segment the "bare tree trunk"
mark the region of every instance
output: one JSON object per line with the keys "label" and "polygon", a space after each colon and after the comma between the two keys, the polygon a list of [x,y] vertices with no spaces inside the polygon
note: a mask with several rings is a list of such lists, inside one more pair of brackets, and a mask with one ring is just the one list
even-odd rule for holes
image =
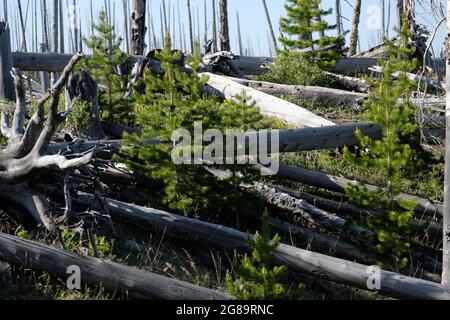
{"label": "bare tree trunk", "polygon": [[59,3],[59,16],[60,34],[60,53],[65,53],[65,45],[64,26],[64,19],[63,4],[62,0],[60,0]]}
{"label": "bare tree trunk", "polygon": [[47,5],[46,0],[43,0],[42,3],[42,13],[43,31],[44,43],[47,43],[47,49],[49,44],[48,31],[48,21],[47,16],[48,18],[47,11]]}
{"label": "bare tree trunk", "polygon": [[278,47],[276,38],[275,34],[271,20],[266,0],[262,0],[266,16],[270,32],[271,37],[273,42],[273,45],[275,49],[276,51]]}
{"label": "bare tree trunk", "polygon": [[73,19],[72,24],[73,22],[74,43],[74,48],[75,52],[78,52],[79,50],[79,36],[78,23],[78,19],[77,4],[76,0],[73,0]]}
{"label": "bare tree trunk", "polygon": [[[52,46],[51,51],[55,53],[59,52],[58,51],[58,44],[59,38],[58,33],[59,29],[58,25],[59,19],[59,11],[58,6],[59,0],[53,0],[52,3]],[[58,77],[56,73],[52,73],[51,76],[51,81],[53,85],[56,81]]]}
{"label": "bare tree trunk", "polygon": [[[44,71],[40,71],[41,90],[42,90],[43,93],[47,92],[47,91],[49,87],[49,76],[48,72]],[[41,43],[40,45],[40,49],[41,53],[44,53],[48,51],[48,47],[47,43]]]}
{"label": "bare tree trunk", "polygon": [[404,12],[404,5],[403,0],[397,0],[397,8],[398,22],[398,26],[400,26],[402,25],[402,21]]}
{"label": "bare tree trunk", "polygon": [[124,20],[124,30],[125,36],[126,50],[127,54],[130,54],[130,50],[129,33],[129,26],[128,15],[127,4],[127,0],[123,0],[123,4]]}
{"label": "bare tree trunk", "polygon": [[15,98],[14,84],[10,75],[10,72],[13,66],[12,56],[11,51],[11,41],[10,30],[7,22],[0,22],[0,100],[14,100]]}
{"label": "bare tree trunk", "polygon": [[26,34],[26,30],[24,21],[22,9],[21,2],[22,1],[18,0],[18,12],[20,20],[20,24],[22,35],[22,46],[21,44],[22,51],[27,52]]}
{"label": "bare tree trunk", "polygon": [[236,12],[237,16],[237,30],[238,34],[239,50],[241,57],[243,54],[243,52],[242,37],[240,23],[239,11]]}
{"label": "bare tree trunk", "polygon": [[354,11],[352,21],[352,32],[351,30],[349,49],[348,56],[350,57],[356,54],[357,47],[359,34],[359,26],[361,10],[361,0],[355,0],[354,7]]}
{"label": "bare tree trunk", "polygon": [[213,36],[212,41],[213,39],[213,44],[212,49],[213,47],[213,53],[217,52],[218,48],[217,41],[217,27],[216,8],[216,0],[212,0],[213,20],[213,24],[212,28]]}
{"label": "bare tree trunk", "polygon": [[145,16],[146,0],[133,0],[133,12],[131,18],[131,31],[132,37],[131,42],[132,40],[131,50],[133,55],[143,55],[145,48],[145,36],[147,29],[145,25]]}
{"label": "bare tree trunk", "polygon": [[219,0],[220,12],[220,34],[221,50],[224,51],[231,51],[229,34],[228,15],[228,5],[227,7],[228,0]]}
{"label": "bare tree trunk", "polygon": [[195,52],[194,51],[194,39],[193,30],[192,17],[191,4],[190,0],[187,0],[188,17],[189,23],[189,33],[190,39],[191,53]]}
{"label": "bare tree trunk", "polygon": [[336,0],[336,24],[337,32],[338,36],[341,36],[343,32],[342,31],[341,14],[340,0]]}
{"label": "bare tree trunk", "polygon": [[[442,280],[442,284],[450,288],[450,236],[449,238],[450,230],[450,139],[447,139],[446,143],[445,160],[445,172],[444,195],[443,233],[443,257]],[[446,66],[446,122],[446,136],[450,138],[450,51],[450,0],[447,0],[447,30],[446,49],[447,47],[446,57],[447,61]]]}

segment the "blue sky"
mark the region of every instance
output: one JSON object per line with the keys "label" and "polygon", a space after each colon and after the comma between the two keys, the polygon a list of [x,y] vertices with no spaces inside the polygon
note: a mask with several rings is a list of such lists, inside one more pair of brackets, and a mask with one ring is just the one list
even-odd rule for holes
{"label": "blue sky", "polygon": [[[267,24],[261,0],[229,0],[229,9],[230,31],[232,49],[235,53],[239,51],[237,32],[237,12],[239,12],[243,45],[248,54],[257,55],[269,55],[270,47]],[[381,36],[381,13],[380,0],[363,0],[362,14],[360,28],[360,48],[363,50],[379,43]],[[188,34],[187,11],[186,0],[165,0],[167,11],[175,12],[175,21],[178,21],[177,7],[180,7],[183,31],[186,38]],[[266,0],[277,36],[279,36],[278,23],[281,17],[285,15],[284,0]],[[81,27],[85,35],[89,32],[90,20],[90,0],[77,0],[81,14]],[[18,21],[16,11],[17,4],[15,0],[7,0],[9,9],[9,20],[12,26],[13,42],[13,48],[18,43],[15,39],[21,35],[17,32]],[[160,8],[162,0],[149,0],[156,37],[161,38],[160,15]],[[204,10],[205,0],[191,0],[194,20],[197,20],[197,10],[200,17],[200,35],[202,42],[204,35]],[[430,8],[417,7],[418,20],[424,23],[429,29],[433,30],[439,18],[429,14]],[[351,5],[354,0],[341,0],[344,30],[350,30],[353,9]],[[393,28],[397,25],[397,18],[395,10],[395,0],[385,0],[386,20],[390,14],[390,36],[394,34]],[[124,17],[122,0],[111,0],[111,9],[115,2],[117,31],[120,36],[123,32],[123,21]],[[31,43],[32,32],[31,25],[32,9],[34,1],[41,2],[36,0],[21,0],[24,12],[29,2],[29,13],[27,25],[27,42]],[[434,46],[435,50],[440,51],[445,35],[444,24],[436,37]],[[212,0],[206,0],[207,9],[209,38],[211,38]],[[96,17],[104,4],[104,0],[94,0],[94,13]],[[67,16],[68,12],[67,5],[64,5],[66,39],[68,41],[69,26]],[[335,0],[322,0],[323,9],[334,8]],[[331,24],[335,24],[336,18],[334,13],[326,18]],[[175,43],[179,44],[179,27],[177,22],[175,36]],[[39,10],[37,16],[38,24],[41,25]],[[63,0],[63,3],[71,3],[73,0]],[[0,8],[0,17],[3,17],[3,8]],[[198,29],[196,22],[194,29]],[[332,30],[329,34],[336,34]],[[390,13],[387,11],[390,6]],[[47,0],[47,4],[52,2]]]}

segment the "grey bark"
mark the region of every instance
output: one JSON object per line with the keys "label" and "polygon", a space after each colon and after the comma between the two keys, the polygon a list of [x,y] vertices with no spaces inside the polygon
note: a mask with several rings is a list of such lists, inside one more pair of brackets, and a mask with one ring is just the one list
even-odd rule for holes
{"label": "grey bark", "polygon": [[228,0],[219,0],[220,16],[220,36],[221,50],[224,51],[231,51],[230,42],[229,32],[228,13]]}
{"label": "grey bark", "polygon": [[0,100],[15,100],[15,96],[14,85],[13,80],[10,73],[13,67],[13,62],[11,50],[11,38],[9,26],[7,22],[0,21]]}
{"label": "grey bark", "polygon": [[0,258],[19,267],[31,266],[35,271],[44,271],[64,278],[68,277],[67,271],[70,266],[76,266],[80,267],[82,285],[86,284],[103,286],[112,290],[117,290],[127,292],[136,297],[150,299],[179,300],[229,300],[233,297],[223,293],[152,273],[139,270],[139,269],[92,257],[79,255],[31,241],[0,233]]}
{"label": "grey bark", "polygon": [[145,20],[146,12],[146,0],[133,0],[133,10],[131,18],[131,35],[132,33],[131,40],[132,42],[131,47],[131,51],[133,55],[143,55],[145,50],[145,36],[147,29],[145,24],[146,18]]}
{"label": "grey bark", "polygon": [[350,37],[350,42],[349,47],[348,56],[352,56],[356,54],[359,34],[359,26],[361,11],[361,0],[355,0],[354,3],[354,10],[352,20],[352,29]]}

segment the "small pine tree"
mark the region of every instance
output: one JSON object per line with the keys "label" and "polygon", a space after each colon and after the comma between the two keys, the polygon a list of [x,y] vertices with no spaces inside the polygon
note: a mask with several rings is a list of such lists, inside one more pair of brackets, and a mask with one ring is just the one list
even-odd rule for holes
{"label": "small pine tree", "polygon": [[[273,123],[260,116],[257,108],[247,106],[243,100],[221,102],[216,98],[204,94],[203,89],[207,81],[205,76],[199,77],[197,70],[200,64],[200,59],[197,49],[195,55],[189,58],[193,72],[185,73],[179,63],[181,52],[171,52],[171,38],[166,37],[165,47],[156,57],[161,63],[165,73],[161,75],[146,72],[143,79],[144,93],[136,97],[135,103],[137,122],[142,129],[141,136],[125,135],[125,147],[117,158],[139,176],[146,176],[145,182],[155,193],[162,206],[181,212],[186,215],[212,214],[213,209],[227,208],[228,213],[237,210],[241,204],[237,201],[243,196],[238,192],[229,192],[236,189],[241,180],[237,175],[228,180],[221,180],[215,177],[201,165],[175,165],[172,160],[173,146],[169,144],[151,145],[145,141],[158,136],[162,142],[170,142],[174,131],[185,128],[194,137],[194,123],[201,121],[204,130],[217,129],[224,133],[226,129],[236,128],[244,130],[269,128]],[[247,166],[233,166],[225,166],[233,172],[241,171],[245,173]],[[193,158],[195,148],[191,150]]]}
{"label": "small pine tree", "polygon": [[133,124],[132,100],[124,98],[128,86],[129,76],[125,75],[120,75],[116,68],[128,63],[128,56],[122,52],[120,48],[122,41],[122,37],[116,37],[114,27],[107,22],[105,12],[102,10],[99,15],[99,20],[98,24],[93,24],[95,32],[90,38],[82,38],[87,47],[92,50],[92,56],[88,59],[84,59],[81,67],[87,71],[97,83],[104,85],[106,88],[105,92],[99,93],[99,102],[102,113],[102,118],[109,121],[129,125]]}
{"label": "small pine tree", "polygon": [[336,48],[323,51],[314,51],[302,54],[309,60],[314,60],[322,68],[327,68],[334,67],[337,61],[342,58],[344,53],[342,49],[343,41],[343,37],[332,37],[325,35],[319,39],[314,39],[314,34],[318,32],[324,33],[328,30],[336,28],[330,25],[325,21],[324,17],[332,13],[332,9],[323,11],[320,7],[321,0],[287,0],[285,6],[287,13],[287,17],[281,18],[280,23],[281,31],[290,37],[281,37],[279,41],[292,53],[299,49],[312,48],[315,46],[322,48],[336,44]]}
{"label": "small pine tree", "polygon": [[274,252],[280,242],[280,238],[277,234],[271,239],[270,230],[269,217],[267,209],[263,216],[262,233],[257,232],[254,237],[248,240],[250,245],[253,249],[252,255],[252,259],[245,255],[236,273],[236,279],[233,281],[231,274],[227,272],[226,281],[226,286],[229,294],[243,300],[265,300],[298,299],[302,297],[304,293],[304,286],[300,285],[298,289],[288,293],[281,282],[286,280],[287,274],[287,268],[284,266],[273,266]]}
{"label": "small pine tree", "polygon": [[[383,211],[384,215],[369,218],[368,225],[374,232],[375,249],[380,256],[390,256],[397,267],[401,268],[406,266],[410,246],[409,239],[410,229],[408,224],[413,215],[416,202],[397,199],[402,186],[402,178],[410,168],[416,166],[418,161],[410,144],[417,129],[414,119],[414,109],[409,101],[414,86],[405,74],[416,68],[417,61],[411,58],[416,48],[408,48],[409,30],[405,22],[400,33],[402,44],[399,48],[392,41],[386,41],[388,55],[388,59],[379,59],[384,71],[380,81],[371,81],[374,92],[370,94],[365,106],[366,110],[365,119],[382,126],[382,139],[374,141],[357,130],[356,134],[362,149],[357,155],[345,150],[345,158],[352,163],[365,168],[376,167],[386,180],[386,188],[371,193],[363,186],[348,185],[345,191],[352,201],[366,208]],[[391,74],[398,71],[398,76],[395,80]]]}

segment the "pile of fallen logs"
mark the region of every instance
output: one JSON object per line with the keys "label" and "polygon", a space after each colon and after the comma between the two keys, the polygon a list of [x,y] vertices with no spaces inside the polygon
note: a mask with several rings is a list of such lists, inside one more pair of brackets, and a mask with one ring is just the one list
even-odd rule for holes
{"label": "pile of fallen logs", "polygon": [[[43,54],[15,52],[10,55],[16,103],[11,120],[9,113],[2,109],[1,132],[8,142],[6,148],[0,151],[0,196],[20,206],[31,218],[56,235],[69,222],[83,222],[84,216],[75,212],[74,207],[107,215],[113,224],[132,224],[147,232],[166,231],[176,238],[201,246],[209,246],[222,250],[249,251],[249,233],[155,209],[122,202],[81,188],[71,187],[69,181],[74,178],[109,184],[128,185],[136,178],[112,160],[122,146],[120,138],[124,132],[140,134],[139,129],[101,121],[97,98],[97,87],[87,73],[73,74],[74,67],[84,55]],[[265,72],[272,58],[236,56],[227,52],[220,52],[203,57],[202,74],[207,75],[209,80],[204,90],[222,99],[231,99],[243,94],[248,104],[257,106],[262,114],[280,119],[294,129],[279,131],[280,148],[274,151],[269,144],[267,151],[285,153],[338,148],[357,145],[356,128],[373,139],[381,139],[381,127],[368,123],[338,125],[306,109],[282,99],[287,96],[299,101],[312,101],[320,105],[349,108],[354,111],[361,111],[371,89],[364,80],[339,73],[380,71],[374,58],[359,57],[343,59],[329,75],[342,89],[284,85],[250,80],[246,76]],[[271,226],[285,237],[289,236],[309,245],[315,252],[290,245],[282,244],[276,249],[276,259],[293,271],[368,291],[369,266],[378,262],[361,241],[373,231],[352,224],[351,220],[366,219],[383,213],[358,208],[344,202],[290,189],[276,184],[248,183],[240,186],[241,190],[257,195],[269,205],[302,221],[302,225],[275,217],[270,218]],[[82,256],[9,235],[0,233],[0,260],[16,266],[42,271],[64,278],[69,266],[77,264],[83,271],[83,281],[90,285],[101,285],[113,290],[123,290],[139,298],[184,299],[233,299],[226,294],[96,258]],[[419,242],[420,252],[414,253],[423,263],[410,272],[409,276],[382,269],[380,274],[381,288],[373,290],[383,295],[401,299],[450,299],[450,289],[438,284],[441,265],[437,250]],[[259,172],[263,171],[275,178],[280,178],[343,195],[345,186],[359,182],[297,167],[282,165],[278,172],[270,172],[270,168],[260,165],[253,168]],[[80,97],[93,103],[91,130],[82,138],[54,141],[59,125],[63,123],[70,112],[71,101]],[[408,194],[399,194],[400,199],[417,199],[417,215],[410,223],[419,233],[442,238],[442,203]],[[60,80],[37,102],[37,112],[30,118],[21,71],[61,72]],[[148,57],[130,57],[130,64],[136,64],[135,73],[142,73],[145,67],[155,72],[164,72],[156,59]],[[66,94],[67,111],[61,112],[57,109],[62,92]],[[42,182],[46,179],[54,179],[62,188],[51,189]],[[440,90],[439,84],[422,77],[411,77],[414,81],[424,81]],[[432,106],[439,111],[444,102],[434,96]],[[65,208],[59,209],[55,199],[65,199]],[[427,99],[412,99],[414,103],[425,105]],[[366,185],[367,190],[378,190],[378,186]],[[165,143],[155,138],[148,143]],[[252,141],[251,137],[245,136],[246,141]]]}

